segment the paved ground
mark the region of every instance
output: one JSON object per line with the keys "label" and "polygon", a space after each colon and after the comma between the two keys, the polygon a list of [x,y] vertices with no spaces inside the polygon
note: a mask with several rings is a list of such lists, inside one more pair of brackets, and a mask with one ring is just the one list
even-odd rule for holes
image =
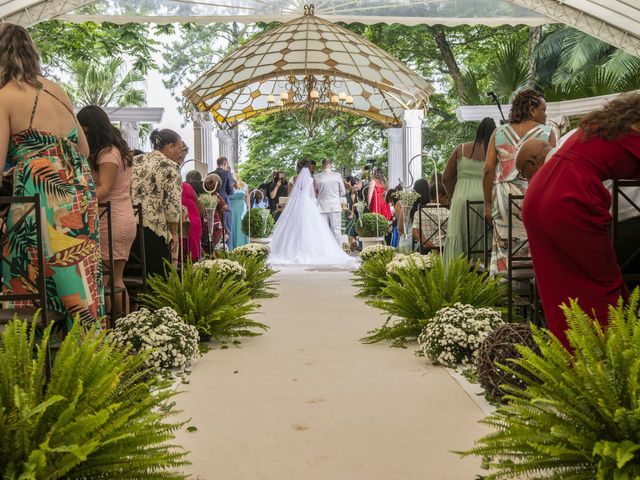
{"label": "paved ground", "polygon": [[211,351],[200,360],[177,402],[198,430],[178,433],[178,441],[189,450],[192,463],[189,473],[200,480],[406,480],[473,480],[480,471],[476,458],[462,460],[450,451],[466,449],[485,431],[477,422],[484,414],[444,369],[431,366],[423,359],[414,356],[413,349],[390,348],[386,345],[364,345],[357,340],[382,322],[382,316],[355,297],[347,272],[288,272],[279,274],[279,298],[264,301],[259,319],[272,327],[266,335],[243,341],[241,348]]}

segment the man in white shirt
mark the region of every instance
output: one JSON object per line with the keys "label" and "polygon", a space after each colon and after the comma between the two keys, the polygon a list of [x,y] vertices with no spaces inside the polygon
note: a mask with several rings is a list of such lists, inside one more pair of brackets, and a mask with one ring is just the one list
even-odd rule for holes
{"label": "man in white shirt", "polygon": [[341,173],[332,172],[332,164],[330,160],[326,158],[322,162],[323,171],[315,175],[314,178],[318,204],[320,212],[327,221],[333,233],[338,245],[342,245],[341,224],[342,203],[346,202],[345,193],[346,193]]}

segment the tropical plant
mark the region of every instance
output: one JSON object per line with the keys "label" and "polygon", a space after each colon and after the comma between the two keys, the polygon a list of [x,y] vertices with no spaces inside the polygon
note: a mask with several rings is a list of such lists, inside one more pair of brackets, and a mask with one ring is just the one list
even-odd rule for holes
{"label": "tropical plant", "polygon": [[173,308],[184,321],[196,327],[201,336],[211,336],[218,340],[233,337],[261,335],[253,329],[267,330],[268,326],[250,319],[249,315],[256,311],[259,305],[251,300],[249,289],[246,283],[216,269],[196,268],[189,260],[183,265],[182,280],[177,270],[169,264],[165,264],[165,276],[155,275],[148,279],[149,292],[140,294],[140,302],[151,309],[156,310],[167,306]]}
{"label": "tropical plant", "polygon": [[118,320],[115,326],[110,333],[110,338],[115,342],[123,346],[130,346],[134,352],[149,351],[146,360],[146,366],[151,369],[157,371],[168,369],[186,370],[199,353],[198,343],[199,339],[198,331],[195,327],[184,322],[172,308],[165,307],[152,312],[145,308],[136,311]]}
{"label": "tropical plant", "polygon": [[248,211],[243,218],[241,227],[243,232],[253,238],[268,238],[272,234],[275,227],[275,222],[268,209],[253,208]]}
{"label": "tropical plant", "polygon": [[79,105],[117,106],[121,107],[132,106],[144,106],[146,99],[144,90],[136,87],[136,83],[144,81],[145,77],[141,72],[135,69],[124,72],[124,60],[118,56],[105,61],[93,60],[78,60],[71,63],[69,68],[72,79],[71,83],[65,84],[66,89],[74,104]]}
{"label": "tropical plant", "polygon": [[485,478],[492,479],[534,478],[539,479],[640,479],[640,370],[640,290],[636,289],[626,305],[621,299],[616,307],[610,307],[608,326],[604,329],[573,301],[563,307],[569,328],[566,335],[574,352],[569,352],[551,333],[532,327],[535,342],[541,352],[519,346],[521,357],[512,362],[520,368],[503,368],[524,382],[524,389],[504,385],[506,404],[482,421],[495,431],[480,439],[476,447],[462,454],[481,456],[488,460],[488,466],[493,472]]}
{"label": "tropical plant", "polygon": [[187,477],[174,470],[187,464],[184,451],[169,443],[174,437],[173,432],[183,425],[167,420],[176,413],[168,400],[176,394],[162,381],[145,370],[146,353],[134,355],[128,349],[117,346],[103,333],[99,334],[93,329],[87,332],[76,321],[57,351],[48,382],[46,378],[47,351],[50,341],[51,325],[39,337],[35,324],[18,320],[8,323],[0,337],[0,475],[5,479],[109,479],[122,478],[151,479],[182,479]]}
{"label": "tropical plant", "polygon": [[354,278],[353,285],[359,289],[356,296],[361,298],[374,297],[381,295],[383,290],[386,285],[387,271],[387,264],[393,259],[394,251],[392,247],[379,245],[366,247],[361,253],[362,264],[353,272]]}
{"label": "tropical plant", "polygon": [[387,321],[362,340],[366,343],[373,343],[388,340],[394,341],[394,345],[403,345],[406,341],[416,339],[432,317],[443,307],[459,303],[467,304],[477,307],[502,307],[504,303],[504,287],[499,280],[479,271],[478,266],[462,256],[451,261],[447,272],[440,256],[435,256],[430,269],[419,268],[415,266],[397,271],[387,277],[386,285],[378,297],[368,300],[368,304],[382,310],[388,314]]}
{"label": "tropical plant", "polygon": [[356,231],[359,236],[364,237],[382,237],[386,234],[389,227],[389,221],[383,216],[377,213],[364,213],[356,223]]}
{"label": "tropical plant", "polygon": [[445,307],[439,310],[433,318],[431,318],[418,338],[419,349],[421,353],[427,356],[435,363],[452,367],[459,363],[467,364],[475,360],[477,350],[488,335],[496,328],[504,323],[501,313],[495,309],[487,308],[478,308],[460,303],[456,303],[450,307]]}
{"label": "tropical plant", "polygon": [[222,251],[218,254],[237,262],[245,269],[246,274],[245,279],[252,298],[272,298],[277,296],[275,288],[276,282],[270,279],[277,272],[269,266],[268,261],[269,247],[265,245],[253,244],[249,244],[237,248],[227,253]]}

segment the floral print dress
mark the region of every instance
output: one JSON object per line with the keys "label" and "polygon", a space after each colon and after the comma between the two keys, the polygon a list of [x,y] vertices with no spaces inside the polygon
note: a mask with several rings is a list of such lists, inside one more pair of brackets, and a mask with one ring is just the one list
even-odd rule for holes
{"label": "floral print dress", "polygon": [[[76,315],[84,325],[91,325],[104,319],[103,292],[99,242],[99,221],[96,191],[87,160],[77,151],[78,133],[76,126],[66,137],[59,137],[49,132],[33,129],[32,124],[41,91],[59,99],[45,89],[37,88],[29,128],[10,137],[7,161],[15,165],[13,196],[40,196],[40,207],[44,224],[42,229],[45,264],[47,309],[62,315],[62,327],[70,327]],[[3,240],[3,291],[7,294],[34,294],[35,287],[24,279],[35,283],[38,274],[36,220],[35,213],[31,212],[24,221],[19,222],[29,204],[13,203],[8,214],[7,227],[12,233]],[[14,302],[14,306],[26,306],[25,301]]]}

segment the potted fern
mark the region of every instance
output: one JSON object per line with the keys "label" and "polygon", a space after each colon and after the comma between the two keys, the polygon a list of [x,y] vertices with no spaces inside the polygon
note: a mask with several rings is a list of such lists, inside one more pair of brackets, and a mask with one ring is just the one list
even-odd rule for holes
{"label": "potted fern", "polygon": [[275,222],[268,209],[255,208],[251,208],[243,218],[241,227],[243,232],[247,235],[252,243],[267,244],[271,241],[271,235],[275,227]]}
{"label": "potted fern", "polygon": [[382,215],[375,213],[364,213],[356,223],[356,231],[362,244],[363,248],[384,243],[384,239],[389,227],[389,221]]}
{"label": "potted fern", "polygon": [[638,406],[640,375],[638,350],[640,343],[640,290],[636,289],[629,300],[610,307],[608,327],[604,328],[574,301],[563,308],[569,327],[566,335],[574,352],[569,352],[550,332],[531,327],[538,351],[527,347],[518,347],[521,357],[512,361],[518,368],[501,367],[522,381],[524,388],[504,385],[506,405],[500,407],[482,422],[494,431],[477,441],[474,448],[461,454],[482,457],[492,473],[486,479],[518,479],[523,478],[550,479],[640,479],[640,447]]}

